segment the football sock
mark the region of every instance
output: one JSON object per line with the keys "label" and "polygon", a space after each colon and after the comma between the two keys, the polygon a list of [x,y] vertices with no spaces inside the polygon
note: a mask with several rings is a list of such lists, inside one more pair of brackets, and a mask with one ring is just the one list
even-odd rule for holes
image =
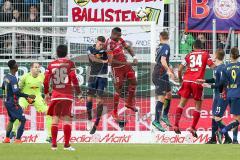
{"label": "football sock", "polygon": [[177,107],[175,117],[175,124],[173,124],[177,127],[179,127],[179,121],[180,121],[183,110],[183,108],[179,107]]}
{"label": "football sock", "polygon": [[47,133],[48,137],[51,137],[51,129],[52,121],[52,117],[48,115],[46,115],[46,125]]}
{"label": "football sock", "polygon": [[65,124],[63,129],[64,133],[64,138],[65,144],[64,142],[64,147],[69,147],[70,146],[69,142],[71,137],[71,125],[69,124]]}
{"label": "football sock", "polygon": [[17,131],[17,134],[16,139],[21,139],[21,137],[23,134],[26,121],[25,117],[24,120],[23,118],[20,122],[20,125]]}
{"label": "football sock", "polygon": [[92,107],[93,103],[90,101],[88,101],[86,105],[87,111],[88,120],[92,120]]}
{"label": "football sock", "polygon": [[57,141],[58,129],[58,125],[56,124],[52,124],[51,128],[52,140],[52,146],[55,146],[53,147],[57,146]]}
{"label": "football sock", "polygon": [[200,111],[194,110],[193,112],[193,116],[192,127],[191,125],[192,129],[196,129],[196,126],[199,120],[200,116]]}
{"label": "football sock", "polygon": [[162,102],[158,101],[157,101],[155,109],[155,121],[159,122],[159,120],[161,115],[163,104]]}
{"label": "football sock", "polygon": [[164,107],[165,105],[163,113],[164,116],[168,116],[169,111],[170,107],[171,99],[165,99]]}

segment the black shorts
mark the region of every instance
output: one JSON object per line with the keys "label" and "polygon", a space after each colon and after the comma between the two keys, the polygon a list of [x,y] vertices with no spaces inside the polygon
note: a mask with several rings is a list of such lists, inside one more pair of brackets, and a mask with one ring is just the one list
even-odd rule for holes
{"label": "black shorts", "polygon": [[107,87],[107,78],[97,77],[90,77],[88,81],[88,95],[94,95],[96,94],[98,96],[103,96],[105,88]]}
{"label": "black shorts", "polygon": [[17,119],[20,121],[22,121],[26,119],[22,109],[19,105],[16,105],[12,103],[4,102],[5,106],[6,106],[7,112],[11,122],[13,122]]}
{"label": "black shorts", "polygon": [[169,80],[169,76],[166,74],[162,75],[164,76],[157,75],[153,75],[152,78],[153,83],[155,86],[155,94],[158,95],[166,95],[166,93],[171,91],[171,86]]}

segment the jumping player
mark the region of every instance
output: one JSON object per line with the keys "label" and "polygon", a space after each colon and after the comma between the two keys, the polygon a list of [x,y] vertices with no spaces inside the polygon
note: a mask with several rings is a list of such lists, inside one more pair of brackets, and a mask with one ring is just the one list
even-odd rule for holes
{"label": "jumping player", "polygon": [[[170,123],[168,119],[168,113],[170,106],[171,96],[172,98],[171,88],[169,80],[169,77],[174,80],[174,75],[172,70],[169,66],[170,48],[170,46],[166,43],[168,43],[169,37],[168,33],[164,31],[160,33],[160,44],[158,49],[157,50],[156,63],[152,76],[153,82],[156,88],[155,92],[157,96],[157,99],[155,111],[155,119],[152,123],[152,125],[156,127],[159,130],[164,132],[165,130],[162,126],[160,122],[159,123],[160,118],[170,127]],[[165,107],[163,116],[161,116],[162,110],[164,103],[166,104],[166,107]]]}
{"label": "jumping player", "polygon": [[91,129],[90,134],[94,134],[96,130],[100,120],[102,114],[103,108],[103,99],[102,97],[104,93],[104,89],[105,89],[107,85],[108,71],[108,57],[107,53],[104,49],[105,41],[106,41],[105,37],[101,36],[99,36],[95,45],[89,47],[88,50],[88,54],[90,66],[90,76],[88,82],[88,87],[87,106],[88,120],[91,121],[92,119],[92,113],[93,97],[96,93],[97,97],[97,113],[95,122]]}
{"label": "jumping player", "polygon": [[[183,110],[187,102],[191,95],[192,95],[194,100],[195,100],[195,109],[193,113],[193,120],[192,125],[190,129],[190,133],[195,137],[197,137],[196,130],[196,126],[198,122],[200,117],[201,105],[202,103],[203,89],[202,85],[197,83],[196,80],[199,79],[203,79],[207,65],[212,68],[216,67],[215,66],[208,52],[202,50],[202,44],[200,40],[196,40],[194,43],[192,52],[186,55],[185,60],[179,65],[179,69],[178,76],[181,83],[182,81],[182,85],[178,93],[181,97],[180,102],[176,110],[174,129],[175,133],[180,134],[181,134],[179,127],[179,121],[180,121]],[[186,71],[182,80],[182,73],[185,66],[187,67]]]}
{"label": "jumping player", "polygon": [[[137,82],[135,75],[135,71],[133,70],[132,65],[137,65],[138,61],[134,53],[132,48],[126,44],[126,43],[121,37],[121,29],[118,27],[112,29],[111,36],[110,38],[106,40],[106,46],[107,52],[111,51],[113,56],[109,56],[109,62],[111,63],[114,80],[115,91],[114,96],[114,107],[113,116],[115,120],[118,120],[118,106],[122,87],[123,87],[124,80],[127,79],[129,83],[128,90],[128,95],[127,100],[125,106],[135,112],[139,111],[135,108],[135,94],[136,90]],[[124,50],[126,49],[133,58],[133,63],[129,63],[126,58]]]}
{"label": "jumping player", "polygon": [[59,45],[57,48],[57,55],[58,59],[55,60],[50,63],[45,73],[44,86],[44,92],[46,96],[45,98],[48,99],[49,97],[49,85],[51,80],[52,91],[51,96],[51,102],[48,111],[48,115],[52,116],[52,125],[51,129],[52,139],[52,150],[57,150],[57,141],[58,127],[59,119],[63,119],[63,123],[64,141],[65,141],[64,146],[64,150],[68,150],[73,151],[75,150],[69,143],[71,135],[71,112],[73,97],[73,91],[75,90],[77,98],[80,94],[80,89],[77,78],[75,72],[75,64],[70,59],[66,58],[67,54],[67,46],[63,45]]}

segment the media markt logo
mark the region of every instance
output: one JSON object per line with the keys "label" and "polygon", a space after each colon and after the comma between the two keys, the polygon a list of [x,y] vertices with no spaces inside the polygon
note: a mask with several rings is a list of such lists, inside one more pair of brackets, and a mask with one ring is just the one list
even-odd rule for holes
{"label": "media markt logo", "polygon": [[74,0],[76,4],[82,7],[88,4],[90,0]]}
{"label": "media markt logo", "polygon": [[237,4],[236,0],[214,0],[214,7],[213,5],[214,12],[217,17],[221,19],[229,19],[233,17],[236,13],[237,9]]}

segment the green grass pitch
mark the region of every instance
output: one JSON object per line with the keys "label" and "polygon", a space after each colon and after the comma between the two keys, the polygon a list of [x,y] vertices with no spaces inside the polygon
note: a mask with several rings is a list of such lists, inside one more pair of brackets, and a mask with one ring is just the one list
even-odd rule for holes
{"label": "green grass pitch", "polygon": [[57,151],[52,151],[49,144],[0,144],[0,159],[3,160],[209,160],[232,160],[240,158],[240,145],[185,145],[163,144],[165,145],[157,144],[73,144],[72,146],[76,148],[76,151],[72,152],[63,150],[63,146],[64,145],[60,144]]}

